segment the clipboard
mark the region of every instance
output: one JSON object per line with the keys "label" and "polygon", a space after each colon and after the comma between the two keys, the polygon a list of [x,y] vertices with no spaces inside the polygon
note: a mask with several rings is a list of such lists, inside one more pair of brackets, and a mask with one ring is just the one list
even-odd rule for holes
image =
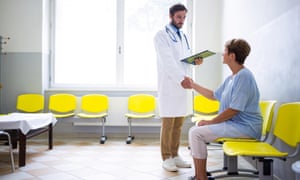
{"label": "clipboard", "polygon": [[200,52],[188,57],[181,60],[181,61],[186,63],[195,65],[195,59],[200,58],[204,59],[205,58],[215,55],[216,53],[212,51],[208,50],[203,50],[205,51]]}

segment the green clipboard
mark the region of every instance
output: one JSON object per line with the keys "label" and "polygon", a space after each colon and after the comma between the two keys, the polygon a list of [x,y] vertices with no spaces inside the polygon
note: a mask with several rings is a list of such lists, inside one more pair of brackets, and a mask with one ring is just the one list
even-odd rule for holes
{"label": "green clipboard", "polygon": [[205,50],[205,51],[200,52],[188,57],[181,60],[181,61],[186,63],[195,65],[195,59],[197,58],[201,58],[203,59],[211,56],[217,54],[214,52],[209,50]]}

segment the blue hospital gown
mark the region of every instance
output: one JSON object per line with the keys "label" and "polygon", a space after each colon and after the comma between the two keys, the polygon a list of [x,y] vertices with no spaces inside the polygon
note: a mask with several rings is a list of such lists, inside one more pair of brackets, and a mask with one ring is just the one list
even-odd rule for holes
{"label": "blue hospital gown", "polygon": [[230,108],[234,109],[239,111],[239,113],[230,119],[224,122],[218,124],[210,125],[209,128],[215,133],[223,137],[238,137],[241,135],[246,135],[253,138],[260,139],[261,135],[262,127],[262,118],[259,106],[260,94],[254,77],[250,70],[246,68],[242,68],[237,74],[227,77],[223,84],[217,89],[214,93],[215,98],[220,101],[220,106],[219,113],[224,111],[225,109]]}

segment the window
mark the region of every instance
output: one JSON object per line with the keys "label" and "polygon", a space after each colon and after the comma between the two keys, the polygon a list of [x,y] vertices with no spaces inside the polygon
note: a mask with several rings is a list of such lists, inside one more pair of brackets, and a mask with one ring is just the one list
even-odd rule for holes
{"label": "window", "polygon": [[[156,58],[154,49],[153,38],[156,32],[169,22],[168,9],[172,4],[178,3],[178,0],[167,1],[151,0],[112,0],[108,1],[90,0],[54,0],[54,9],[53,47],[51,83],[51,87],[101,87],[113,89],[124,88],[128,89],[133,88],[150,88],[154,90],[156,86]],[[180,1],[185,4],[185,0]]]}

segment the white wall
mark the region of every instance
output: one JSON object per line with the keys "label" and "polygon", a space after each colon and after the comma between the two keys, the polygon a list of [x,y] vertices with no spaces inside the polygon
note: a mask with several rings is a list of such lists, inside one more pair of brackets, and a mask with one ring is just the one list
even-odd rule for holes
{"label": "white wall", "polygon": [[0,4],[0,20],[1,24],[0,27],[0,35],[4,37],[10,37],[8,44],[4,46],[3,52],[41,52],[42,50],[42,6],[43,0],[28,0],[24,1],[16,0],[1,0]]}
{"label": "white wall", "polygon": [[[281,102],[294,101],[300,100],[299,80],[291,77],[299,77],[300,74],[297,70],[299,63],[300,38],[298,34],[300,26],[299,23],[299,1],[295,0],[286,1],[282,0],[271,1],[269,0],[263,0],[243,1],[233,0],[224,2],[223,27],[222,40],[224,41],[232,38],[239,37],[247,39],[250,43],[252,47],[252,51],[245,64],[253,71],[256,76],[258,84],[260,88],[262,99],[276,99]],[[224,75],[228,75],[228,71],[225,71]]]}
{"label": "white wall", "polygon": [[2,85],[0,101],[1,99],[1,113],[8,113],[15,109],[16,96],[21,93],[33,92],[38,93],[42,93],[43,88],[42,84],[43,82],[42,59],[43,59],[42,50],[42,7],[43,1],[31,0],[22,1],[18,0],[0,0],[0,35],[4,37],[11,37],[3,47],[1,56],[0,69],[0,82]]}
{"label": "white wall", "polygon": [[194,14],[193,23],[194,27],[193,34],[193,44],[195,48],[195,52],[199,52],[208,49],[217,52],[215,56],[205,59],[203,64],[195,68],[195,80],[200,84],[208,88],[213,89],[217,88],[221,82],[222,78],[222,55],[221,57],[222,47],[220,46],[221,36],[221,29],[222,1],[216,0],[196,0],[198,1],[193,1],[194,5],[194,9],[193,10]]}

